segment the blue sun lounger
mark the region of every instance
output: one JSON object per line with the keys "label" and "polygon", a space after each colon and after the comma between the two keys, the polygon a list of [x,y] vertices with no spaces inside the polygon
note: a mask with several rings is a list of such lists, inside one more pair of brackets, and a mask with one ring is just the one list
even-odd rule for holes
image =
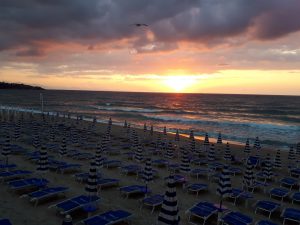
{"label": "blue sun lounger", "polygon": [[12,225],[12,224],[8,219],[4,219],[0,218],[0,225]]}
{"label": "blue sun lounger", "polygon": [[290,174],[291,176],[299,178],[300,176],[300,168],[293,168],[290,170]]}
{"label": "blue sun lounger", "polygon": [[284,178],[280,180],[281,187],[283,187],[287,186],[290,190],[294,187],[298,185],[298,180],[294,178],[288,177]]}
{"label": "blue sun lounger", "polygon": [[300,209],[291,208],[287,208],[282,212],[281,217],[283,217],[283,225],[284,225],[286,221],[293,221],[299,223],[300,223]]}
{"label": "blue sun lounger", "polygon": [[261,220],[257,222],[256,221],[255,225],[279,225],[275,223],[268,220]]}
{"label": "blue sun lounger", "polygon": [[70,164],[66,163],[68,164],[58,166],[57,168],[57,172],[60,173],[70,172],[77,171],[81,168],[81,165],[79,164]]}
{"label": "blue sun lounger", "polygon": [[123,163],[119,160],[106,160],[103,162],[103,166],[105,166],[107,168],[111,168],[120,167],[122,164]]}
{"label": "blue sun lounger", "polygon": [[300,192],[297,192],[293,193],[291,197],[292,201],[292,204],[296,203],[300,203]]}
{"label": "blue sun lounger", "polygon": [[191,176],[196,176],[197,180],[199,177],[200,176],[206,176],[208,178],[212,172],[212,170],[210,169],[197,168],[190,171],[190,173]]}
{"label": "blue sun lounger", "polygon": [[256,214],[258,210],[264,211],[268,213],[268,217],[270,218],[272,213],[278,209],[280,208],[280,204],[275,202],[264,200],[259,200],[261,201],[257,201],[255,205],[255,214]]}
{"label": "blue sun lounger", "polygon": [[260,161],[259,157],[255,156],[249,156],[247,160],[248,161],[249,160],[252,166],[253,165],[255,167],[257,167],[258,166]]}
{"label": "blue sun lounger", "polygon": [[230,212],[224,215],[221,219],[222,224],[233,225],[248,225],[252,224],[253,220],[252,218],[248,216],[236,211],[237,212]]}
{"label": "blue sun lounger", "polygon": [[[187,183],[187,178],[184,176],[180,174],[174,174],[174,182],[177,186],[178,184],[185,185],[183,184]],[[169,176],[168,176],[164,178],[164,179],[167,184],[169,177]]]}
{"label": "blue sun lounger", "polygon": [[164,195],[156,194],[158,195],[154,195],[147,197],[145,197],[145,198],[141,200],[141,206],[140,208],[141,210],[144,205],[146,206],[148,206],[152,207],[151,215],[154,212],[155,208],[156,207],[162,205],[164,199]]}
{"label": "blue sun lounger", "polygon": [[191,221],[193,217],[202,219],[203,220],[203,224],[212,216],[218,212],[218,208],[213,205],[212,203],[208,202],[199,202],[186,211],[186,214],[188,214],[188,222],[191,223],[193,222]]}
{"label": "blue sun lounger", "polygon": [[32,173],[31,171],[23,170],[13,170],[15,171],[4,172],[0,172],[0,179],[1,181],[5,181],[14,179],[23,178],[28,175]]}
{"label": "blue sun lounger", "polygon": [[[86,182],[88,179],[89,173],[87,172],[82,172],[84,173],[79,173],[72,175],[74,176],[76,181],[82,183]],[[99,179],[102,177],[101,173],[97,173],[98,180]]]}
{"label": "blue sun lounger", "polygon": [[34,188],[34,187],[38,188],[46,186],[48,184],[48,180],[39,178],[26,178],[28,179],[24,179],[8,182],[8,184],[11,190],[18,191],[24,190],[30,188]]}
{"label": "blue sun lounger", "polygon": [[164,167],[168,166],[169,162],[167,160],[163,159],[156,159],[158,160],[153,160],[152,163],[153,166],[160,167]]}
{"label": "blue sun lounger", "polygon": [[124,221],[124,222],[128,220],[132,215],[132,214],[126,211],[122,210],[113,210],[91,217],[86,219],[80,222],[81,224],[88,225],[111,225],[119,223]]}
{"label": "blue sun lounger", "polygon": [[28,197],[30,200],[30,202],[33,202],[36,207],[40,200],[41,201],[45,199],[51,198],[61,194],[65,194],[65,192],[69,189],[66,187],[54,187],[50,188],[46,188],[38,191],[32,192],[28,194],[21,196],[22,197]]}
{"label": "blue sun lounger", "polygon": [[196,183],[192,183],[194,184],[190,184],[185,187],[185,188],[187,191],[188,192],[196,193],[198,197],[199,193],[199,192],[203,191],[207,191],[208,189],[208,185],[206,184]]}
{"label": "blue sun lounger", "polygon": [[142,167],[138,165],[132,164],[133,165],[129,165],[121,167],[121,173],[122,173],[126,175],[131,174],[133,174],[137,175],[139,171],[140,172],[142,169]]}
{"label": "blue sun lounger", "polygon": [[137,194],[147,194],[151,192],[150,189],[145,187],[146,186],[138,185],[132,185],[128,186],[125,186],[120,188],[120,194],[126,196],[127,199],[130,196],[128,195]]}
{"label": "blue sun lounger", "polygon": [[289,195],[289,190],[284,188],[274,188],[270,190],[270,194],[269,192],[271,198],[274,197],[280,198],[282,202],[283,200],[283,199]]}
{"label": "blue sun lounger", "polygon": [[98,189],[100,190],[105,187],[118,186],[120,181],[119,179],[108,178],[104,178],[102,179],[98,179],[97,181]]}
{"label": "blue sun lounger", "polygon": [[97,204],[100,200],[100,198],[96,196],[93,196],[81,195],[63,201],[54,205],[49,206],[49,208],[55,208],[60,214],[65,215],[63,214],[68,214],[76,210],[81,209],[85,206],[90,203],[94,203]]}
{"label": "blue sun lounger", "polygon": [[8,169],[12,169],[17,167],[16,164],[0,164],[0,171],[7,170]]}

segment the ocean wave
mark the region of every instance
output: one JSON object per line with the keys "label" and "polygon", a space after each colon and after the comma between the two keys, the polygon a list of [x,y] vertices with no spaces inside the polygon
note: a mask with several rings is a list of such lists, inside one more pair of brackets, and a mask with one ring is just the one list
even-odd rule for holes
{"label": "ocean wave", "polygon": [[160,109],[152,109],[144,108],[132,107],[128,107],[110,106],[111,107],[105,106],[92,106],[90,107],[95,108],[99,110],[111,111],[128,112],[148,113],[159,113],[164,111]]}

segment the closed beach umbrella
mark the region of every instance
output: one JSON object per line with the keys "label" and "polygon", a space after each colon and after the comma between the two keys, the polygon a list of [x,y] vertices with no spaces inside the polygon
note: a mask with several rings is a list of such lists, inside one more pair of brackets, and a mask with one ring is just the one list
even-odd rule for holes
{"label": "closed beach umbrella", "polygon": [[248,189],[248,187],[250,187],[254,184],[255,180],[253,170],[254,167],[249,159],[248,158],[246,165],[246,169],[244,173],[243,182],[244,186]]}
{"label": "closed beach umbrella", "polygon": [[49,169],[48,155],[47,150],[45,146],[42,146],[40,150],[40,154],[38,162],[37,171],[41,173],[46,173]]}
{"label": "closed beach umbrella", "polygon": [[136,148],[134,157],[135,161],[140,162],[144,161],[143,160],[143,151],[141,143],[140,145],[139,143],[137,148]]}
{"label": "closed beach umbrella", "polygon": [[180,167],[180,171],[183,173],[189,173],[191,169],[190,168],[190,161],[188,157],[188,152],[185,150],[184,149],[182,156]]}
{"label": "closed beach umbrella", "polygon": [[93,126],[95,126],[97,122],[97,119],[94,115],[93,120]]}
{"label": "closed beach umbrella", "polygon": [[208,161],[210,162],[215,161],[215,151],[214,144],[211,144],[208,154]]}
{"label": "closed beach umbrella", "polygon": [[131,131],[131,127],[130,123],[128,123],[126,132],[127,132],[128,137],[130,137]]}
{"label": "closed beach umbrella", "polygon": [[65,156],[67,154],[66,139],[64,136],[62,139],[62,143],[61,144],[59,153],[61,157]]}
{"label": "closed beach umbrella", "polygon": [[18,140],[20,138],[21,130],[21,122],[19,119],[18,122],[15,124],[14,135],[15,140]]}
{"label": "closed beach umbrella", "polygon": [[162,135],[158,134],[156,142],[156,149],[162,148],[161,147],[162,143],[161,142],[161,136]]}
{"label": "closed beach umbrella", "polygon": [[179,210],[178,209],[178,205],[176,191],[176,186],[173,175],[170,175],[168,181],[166,193],[165,192],[163,203],[160,211],[158,217],[158,224],[174,225],[178,225],[180,220],[180,218],[178,214]]}
{"label": "closed beach umbrella", "polygon": [[270,157],[270,156],[268,153],[267,158],[264,165],[263,172],[264,175],[266,179],[272,179],[274,174],[273,173],[272,169],[273,167]]}
{"label": "closed beach umbrella", "polygon": [[145,122],[144,124],[143,131],[144,133],[147,132],[147,126]]}
{"label": "closed beach umbrella", "polygon": [[171,142],[168,142],[167,149],[167,151],[165,157],[169,159],[173,158],[174,154],[174,150],[173,146]]}
{"label": "closed beach umbrella", "polygon": [[53,142],[55,138],[55,132],[54,128],[55,130],[54,126],[51,126],[49,134],[49,138],[51,142]]}
{"label": "closed beach umbrella", "polygon": [[103,167],[103,164],[104,160],[102,156],[103,150],[102,148],[102,144],[98,144],[97,146],[95,160],[96,166],[98,169]]}
{"label": "closed beach umbrella", "polygon": [[248,140],[247,138],[244,150],[244,153],[247,155],[249,155],[251,151],[249,142],[249,138]]}
{"label": "closed beach umbrella", "polygon": [[227,142],[225,150],[224,159],[227,161],[231,161],[231,152],[230,147],[228,142]]}
{"label": "closed beach umbrella", "polygon": [[7,135],[5,141],[2,151],[2,154],[5,159],[6,163],[7,166],[8,164],[8,158],[11,153],[10,137]]}
{"label": "closed beach umbrella", "polygon": [[123,128],[127,129],[127,121],[125,119],[124,123]]}
{"label": "closed beach umbrella", "polygon": [[299,158],[300,154],[300,141],[298,144],[297,142],[296,149],[296,153],[298,156]]}
{"label": "closed beach umbrella", "polygon": [[274,162],[274,167],[280,169],[281,167],[281,153],[279,148],[276,153],[275,159]]}
{"label": "closed beach umbrella", "polygon": [[180,141],[179,130],[177,128],[175,136],[175,142],[179,142]]}
{"label": "closed beach umbrella", "polygon": [[167,133],[166,126],[164,126],[163,131],[163,135],[165,135],[166,137]]}
{"label": "closed beach umbrella", "polygon": [[67,214],[64,219],[62,225],[73,225],[72,218],[69,214]]}
{"label": "closed beach umbrella", "polygon": [[222,202],[223,198],[228,197],[232,192],[231,182],[230,175],[228,167],[228,165],[225,165],[222,170],[221,177],[220,175],[217,189],[217,194],[221,197],[220,204],[220,210],[222,207]]}
{"label": "closed beach umbrella", "polygon": [[94,159],[92,159],[90,165],[89,173],[87,183],[85,189],[87,193],[88,196],[92,197],[97,195],[97,172],[96,165],[94,161]]}
{"label": "closed beach umbrella", "polygon": [[220,132],[218,135],[217,142],[217,144],[222,144],[222,137]]}
{"label": "closed beach umbrella", "polygon": [[153,129],[153,125],[151,125],[150,130],[150,135],[153,136],[154,130]]}
{"label": "closed beach umbrella", "polygon": [[190,132],[190,134],[189,139],[193,140],[194,138],[194,133],[192,129]]}
{"label": "closed beach umbrella", "polygon": [[209,138],[207,132],[205,135],[204,144],[203,142],[204,148],[205,149],[203,150],[208,151],[210,143],[209,142]]}
{"label": "closed beach umbrella", "polygon": [[256,149],[257,154],[255,155],[259,156],[259,153],[261,149],[261,145],[260,142],[259,137],[256,137],[254,144],[254,149]]}
{"label": "closed beach umbrella", "polygon": [[39,135],[38,134],[34,134],[33,139],[33,147],[36,149],[40,147],[40,142]]}
{"label": "closed beach umbrella", "polygon": [[191,139],[189,145],[190,143],[190,152],[194,153],[196,150],[196,143],[195,139]]}
{"label": "closed beach umbrella", "polygon": [[291,164],[295,159],[295,155],[293,147],[291,145],[288,155],[288,159]]}
{"label": "closed beach umbrella", "polygon": [[77,130],[74,128],[72,130],[72,135],[71,133],[72,137],[71,136],[72,139],[72,144],[74,145],[78,145],[79,143]]}
{"label": "closed beach umbrella", "polygon": [[[153,181],[153,174],[152,165],[151,158],[147,158],[145,167],[143,173],[143,179],[146,185],[146,189],[148,184],[148,183]],[[146,192],[147,194],[147,189]]]}

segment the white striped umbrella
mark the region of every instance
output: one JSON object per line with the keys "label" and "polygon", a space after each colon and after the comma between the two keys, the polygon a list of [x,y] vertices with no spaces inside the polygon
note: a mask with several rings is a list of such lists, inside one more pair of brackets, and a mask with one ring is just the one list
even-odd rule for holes
{"label": "white striped umbrella", "polygon": [[166,126],[164,126],[163,131],[163,135],[167,136],[167,131]]}
{"label": "white striped umbrella", "polygon": [[217,144],[222,144],[222,137],[220,132],[219,132],[217,140]]}
{"label": "white striped umbrella", "polygon": [[195,139],[191,139],[189,143],[190,147],[189,145],[190,149],[190,152],[194,153],[196,150],[196,143]]}
{"label": "white striped umbrella", "polygon": [[294,151],[293,146],[291,146],[288,154],[288,159],[290,163],[294,163],[293,162],[295,159],[295,155]]}
{"label": "white striped umbrella", "polygon": [[254,184],[255,180],[253,170],[254,167],[251,162],[249,158],[248,157],[246,165],[246,169],[244,173],[243,182],[244,186],[248,189],[248,187],[250,187]]}
{"label": "white striped umbrella", "polygon": [[166,193],[165,192],[163,203],[160,211],[158,217],[158,223],[161,224],[174,225],[178,225],[180,220],[180,218],[178,214],[179,210],[178,209],[178,205],[176,191],[176,186],[173,175],[170,175],[168,181]]}
{"label": "white striped umbrella", "polygon": [[[146,185],[147,188],[148,183],[153,181],[153,174],[152,165],[151,158],[147,158],[145,167],[143,173],[143,179]],[[146,192],[147,194],[147,189]]]}
{"label": "white striped umbrella", "polygon": [[103,143],[99,144],[98,143],[96,150],[95,160],[96,166],[98,169],[103,167],[104,158],[102,156],[103,150],[104,152],[102,144]]}
{"label": "white striped umbrella", "polygon": [[215,151],[214,144],[211,144],[208,154],[208,161],[210,162],[215,161]]}
{"label": "white striped umbrella", "polygon": [[228,165],[225,165],[222,170],[221,177],[220,175],[217,189],[217,194],[221,197],[220,204],[220,210],[222,207],[222,202],[223,198],[228,197],[232,192],[231,182],[230,175],[228,167]]}
{"label": "white striped umbrella", "polygon": [[143,131],[144,133],[147,132],[147,126],[145,122],[144,124]]}
{"label": "white striped umbrella", "polygon": [[204,144],[203,142],[204,148],[205,149],[203,150],[208,151],[210,143],[209,142],[209,138],[207,132],[205,135]]}
{"label": "white striped umbrella", "polygon": [[159,133],[157,136],[156,145],[156,149],[160,149],[162,147],[162,143],[161,136]]}
{"label": "white striped umbrella", "polygon": [[93,125],[94,126],[95,126],[97,122],[97,119],[95,115],[93,118],[93,123],[92,121]]}
{"label": "white striped umbrella", "polygon": [[281,167],[281,153],[279,148],[276,153],[275,159],[274,162],[274,167],[280,169]]}
{"label": "white striped umbrella", "polygon": [[128,123],[126,131],[127,133],[127,137],[130,138],[131,130],[131,125],[132,124]]}
{"label": "white striped umbrella", "polygon": [[194,133],[192,129],[190,132],[190,134],[189,139],[193,140],[194,138]]}
{"label": "white striped umbrella", "polygon": [[59,153],[61,157],[65,156],[67,154],[66,139],[64,136],[62,139],[62,143],[61,144]]}
{"label": "white striped umbrella", "polygon": [[33,139],[33,147],[36,149],[40,147],[40,142],[39,135],[38,134],[34,134]]}
{"label": "white striped umbrella", "polygon": [[224,159],[227,161],[231,161],[231,152],[230,147],[228,142],[227,141],[225,150]]}
{"label": "white striped umbrella", "polygon": [[52,126],[50,127],[49,138],[51,142],[54,142],[55,136],[55,132],[54,128],[55,130],[54,126]]}
{"label": "white striped umbrella", "polygon": [[173,158],[174,154],[174,150],[173,146],[171,142],[168,142],[167,146],[167,150],[165,156],[165,157],[169,159]]}
{"label": "white striped umbrella", "polygon": [[135,151],[134,157],[135,161],[140,162],[144,161],[143,160],[143,152],[142,145],[140,144],[138,144],[138,146]]}
{"label": "white striped umbrella", "polygon": [[300,141],[298,144],[297,142],[296,149],[296,153],[298,156],[299,158],[300,156]]}
{"label": "white striped umbrella", "polygon": [[191,169],[190,166],[190,161],[188,157],[188,152],[185,150],[184,149],[182,156],[180,167],[180,171],[183,173],[189,173]]}
{"label": "white striped umbrella", "polygon": [[88,196],[93,197],[93,196],[97,196],[97,172],[96,165],[94,159],[92,159],[90,163],[89,175],[88,176],[87,182],[85,187],[85,191],[86,191]]}
{"label": "white striped umbrella", "polygon": [[48,155],[47,150],[45,146],[42,146],[40,150],[40,154],[38,162],[37,171],[41,173],[46,173],[49,169]]}
{"label": "white striped umbrella", "polygon": [[126,129],[127,127],[127,121],[125,119],[123,127],[124,128]]}
{"label": "white striped umbrella", "polygon": [[179,130],[177,128],[175,136],[175,141],[178,142],[180,141]]}
{"label": "white striped umbrella", "polygon": [[271,161],[270,156],[268,153],[267,156],[266,160],[264,164],[263,171],[263,173],[266,179],[272,179],[274,175],[272,170],[273,166]]}
{"label": "white striped umbrella", "polygon": [[17,141],[20,137],[21,133],[21,122],[19,119],[15,125],[14,134],[15,141],[16,139]]}
{"label": "white striped umbrella", "polygon": [[153,125],[151,125],[150,130],[150,135],[153,136],[154,130],[153,129]]}
{"label": "white striped umbrella", "polygon": [[11,153],[10,137],[7,135],[5,141],[2,151],[3,158],[4,157],[5,157],[6,165],[8,164],[8,158]]}
{"label": "white striped umbrella", "polygon": [[247,138],[244,150],[244,153],[247,155],[249,155],[251,151],[249,142],[249,138],[248,140]]}
{"label": "white striped umbrella", "polygon": [[256,137],[253,148],[256,149],[256,154],[258,157],[261,149],[261,145],[260,142],[259,137]]}

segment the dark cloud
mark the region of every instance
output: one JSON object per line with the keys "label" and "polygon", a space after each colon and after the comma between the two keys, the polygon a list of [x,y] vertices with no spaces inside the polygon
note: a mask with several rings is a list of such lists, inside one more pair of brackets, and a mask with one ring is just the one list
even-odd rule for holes
{"label": "dark cloud", "polygon": [[[1,0],[0,5],[0,50],[17,49],[17,56],[37,55],[43,52],[40,48],[40,42],[58,43],[73,42],[85,45],[90,49],[95,45],[99,45],[118,40],[128,40],[126,43],[128,48],[136,48],[137,52],[151,52],[146,47],[154,43],[152,52],[172,50],[177,48],[177,42],[186,41],[207,45],[211,44],[215,45],[228,41],[227,37],[232,37],[242,34],[250,33],[254,39],[261,39],[266,40],[281,37],[290,33],[300,30],[300,0],[294,0],[202,0],[128,0],[90,0],[86,1],[80,0]],[[146,23],[150,25],[148,29],[153,33],[149,38],[147,29],[131,26],[132,23]],[[17,48],[26,49],[21,51]]]}

